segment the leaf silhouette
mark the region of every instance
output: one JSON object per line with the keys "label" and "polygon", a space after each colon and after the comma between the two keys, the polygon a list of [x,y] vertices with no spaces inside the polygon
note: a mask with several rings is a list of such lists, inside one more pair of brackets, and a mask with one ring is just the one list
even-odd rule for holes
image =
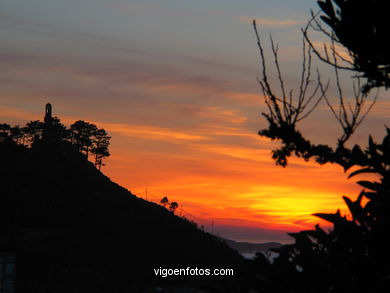
{"label": "leaf silhouette", "polygon": [[362,180],[364,181],[358,181],[357,184],[361,185],[363,187],[370,189],[370,190],[379,191],[380,186],[377,182],[373,182]]}
{"label": "leaf silhouette", "polygon": [[348,178],[352,178],[354,176],[365,173],[377,173],[377,171],[371,167],[365,167],[367,168],[363,168],[355,171],[349,174]]}

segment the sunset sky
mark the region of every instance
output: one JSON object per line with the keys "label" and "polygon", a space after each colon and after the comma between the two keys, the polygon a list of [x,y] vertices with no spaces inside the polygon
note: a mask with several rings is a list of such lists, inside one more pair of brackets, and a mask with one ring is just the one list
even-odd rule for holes
{"label": "sunset sky", "polygon": [[[252,19],[257,19],[267,49],[269,33],[279,45],[280,60],[287,86],[297,88],[300,74],[302,36],[300,30],[310,17],[310,9],[317,10],[316,1],[310,0],[207,0],[141,0],[137,1],[129,0],[0,0],[0,122],[21,125],[31,120],[42,119],[45,102],[51,102],[54,113],[66,126],[80,119],[94,123],[108,131],[111,136],[111,155],[102,171],[112,179],[141,197],[148,188],[148,199],[157,201],[164,196],[180,204],[183,214],[210,229],[210,223],[214,220],[214,232],[232,239],[254,241],[290,241],[285,231],[295,231],[312,227],[319,220],[310,214],[317,212],[332,212],[344,207],[341,195],[356,196],[360,188],[337,166],[319,166],[314,163],[293,159],[287,168],[276,167],[269,154],[276,144],[257,135],[257,131],[268,126],[260,114],[266,110],[256,78],[260,74],[255,36],[251,24]],[[300,126],[306,136],[315,142],[334,143],[341,131],[323,102],[314,113]],[[381,141],[390,116],[390,105],[384,97],[387,93],[381,92],[376,106],[351,142],[365,145],[370,132],[376,140]],[[347,95],[352,93],[350,77],[342,76]],[[331,75],[327,66],[317,63],[325,78]],[[334,96],[335,90],[332,84],[329,94]],[[314,40],[321,40],[319,35],[313,35]]]}

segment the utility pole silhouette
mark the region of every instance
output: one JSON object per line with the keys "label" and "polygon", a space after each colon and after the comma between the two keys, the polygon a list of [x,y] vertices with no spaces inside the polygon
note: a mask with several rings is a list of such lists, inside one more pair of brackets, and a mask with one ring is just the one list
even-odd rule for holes
{"label": "utility pole silhouette", "polygon": [[146,196],[146,200],[148,200],[148,191],[146,187],[146,193],[145,191]]}
{"label": "utility pole silhouette", "polygon": [[213,231],[214,229],[214,222],[212,219],[211,227],[212,233],[210,234],[214,235]]}

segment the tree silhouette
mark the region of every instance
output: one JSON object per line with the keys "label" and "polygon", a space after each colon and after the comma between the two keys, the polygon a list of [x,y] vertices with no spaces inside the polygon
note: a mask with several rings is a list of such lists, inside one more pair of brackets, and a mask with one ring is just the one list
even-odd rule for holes
{"label": "tree silhouette", "polygon": [[70,126],[70,141],[76,148],[79,152],[84,153],[87,158],[91,153],[94,160],[95,167],[100,170],[103,165],[104,167],[104,159],[110,156],[109,147],[111,138],[104,129],[98,129],[96,125],[82,120],[78,120]]}
{"label": "tree silhouette", "polygon": [[[278,59],[278,49],[271,37],[271,43],[275,67],[277,71],[281,97],[276,93],[274,88],[269,81],[264,51],[255,20],[253,24],[260,54],[262,76],[258,80],[264,95],[265,103],[268,108],[268,113],[262,113],[268,122],[268,128],[258,131],[260,135],[275,140],[279,140],[283,145],[279,148],[274,150],[272,157],[278,165],[287,166],[289,156],[295,155],[306,160],[313,158],[320,164],[329,163],[336,163],[348,170],[351,166],[364,164],[364,156],[360,146],[356,145],[351,149],[347,148],[345,144],[365,118],[375,103],[378,96],[371,96],[367,93],[362,93],[355,89],[352,103],[347,102],[339,78],[339,69],[334,66],[336,84],[338,91],[338,104],[332,104],[326,93],[330,83],[323,84],[318,69],[316,82],[313,84],[311,69],[311,49],[303,40],[303,57],[301,77],[298,94],[293,95],[293,90],[286,91]],[[337,145],[335,149],[328,145],[320,144],[314,144],[303,136],[297,128],[297,124],[310,115],[319,104],[324,99],[342,129],[342,136],[337,139]],[[360,78],[355,82],[360,85]]]}
{"label": "tree silhouette", "polygon": [[104,129],[97,129],[97,130],[93,132],[92,143],[91,153],[94,155],[95,159],[95,167],[96,167],[100,170],[103,165],[103,159],[109,156],[110,156],[109,150],[110,138],[111,138]]}
{"label": "tree silhouette", "polygon": [[24,139],[25,135],[22,128],[18,125],[17,125],[10,128],[10,136],[13,142],[17,144],[24,144]]}
{"label": "tree silhouette", "polygon": [[0,124],[0,142],[18,145],[33,149],[36,147],[59,147],[58,150],[64,152],[69,152],[69,155],[73,155],[75,151],[84,155],[88,160],[88,155],[93,154],[94,166],[100,170],[104,163],[104,159],[110,156],[109,147],[111,138],[104,129],[99,129],[94,124],[80,120],[73,123],[68,130],[58,117],[53,117],[49,115],[45,115],[45,122],[37,120],[28,122],[25,127],[15,126],[11,126],[8,124]]}
{"label": "tree silhouette", "polygon": [[176,213],[175,212],[178,207],[179,206],[177,202],[171,202],[169,208],[169,209],[172,213]]}
{"label": "tree silhouette", "polygon": [[10,140],[11,140],[11,126],[8,124],[3,123],[1,124],[0,125],[0,142],[6,142]]}
{"label": "tree silhouette", "polygon": [[38,120],[34,120],[36,121],[31,121],[27,123],[25,127],[24,126],[23,131],[25,134],[27,141],[28,144],[31,145],[38,141],[42,139],[44,130],[44,123]]}
{"label": "tree silhouette", "polygon": [[60,142],[68,139],[70,134],[70,131],[63,125],[58,117],[51,117],[48,119],[47,117],[45,122],[44,123],[44,129],[42,135],[42,139],[46,141],[48,143],[60,143]]}
{"label": "tree silhouette", "polygon": [[70,129],[71,143],[75,145],[78,151],[85,154],[88,157],[91,146],[92,148],[93,140],[93,136],[97,129],[96,125],[86,122],[82,120],[78,120],[71,125]]}
{"label": "tree silhouette", "polygon": [[167,197],[166,196],[162,198],[160,202],[165,208],[168,203],[169,205],[169,201]]}
{"label": "tree silhouette", "polygon": [[351,173],[349,177],[367,173],[376,175],[377,180],[368,181],[363,179],[357,183],[364,188],[355,201],[347,197],[343,197],[351,215],[350,219],[342,215],[339,210],[333,214],[318,213],[314,215],[333,224],[333,230],[325,231],[317,224],[314,229],[290,234],[295,240],[294,244],[286,245],[274,250],[280,254],[272,264],[267,264],[267,271],[261,270],[262,278],[268,280],[255,283],[254,287],[261,292],[390,292],[390,251],[387,240],[390,229],[390,185],[390,130],[387,128],[387,135],[381,144],[375,143],[370,136],[369,145],[365,152],[366,158],[366,166]]}
{"label": "tree silhouette", "polygon": [[[308,35],[308,31],[304,30],[305,37],[316,54],[323,61],[334,66],[345,69],[361,72],[363,77],[367,78],[367,82],[363,87],[363,91],[366,92],[375,87],[385,86],[387,89],[390,85],[390,45],[388,41],[388,1],[384,0],[327,0],[323,1],[318,1],[322,14],[320,18],[330,29],[330,31],[326,29],[318,18],[318,14],[312,13],[312,19],[308,25],[315,30],[323,33],[329,40],[331,44],[324,44],[324,49],[322,52],[313,45]],[[345,47],[348,51],[350,59],[345,58],[340,53],[335,60],[329,53],[335,51],[335,44],[339,44]]]}
{"label": "tree silhouette", "polygon": [[[384,1],[319,1],[320,6],[327,16],[321,18],[338,33],[330,34],[332,44],[325,57],[314,51],[322,60],[333,66],[339,96],[337,105],[332,104],[327,97],[328,84],[323,84],[318,70],[315,85],[310,78],[311,50],[316,50],[308,37],[307,27],[303,30],[304,38],[308,43],[303,45],[303,62],[299,93],[295,96],[286,90],[279,65],[276,47],[271,37],[271,45],[281,94],[277,94],[269,81],[263,47],[254,21],[254,28],[257,38],[260,55],[262,76],[259,80],[269,112],[263,113],[270,127],[260,130],[259,134],[281,142],[281,147],[273,151],[273,158],[278,165],[286,166],[288,158],[292,155],[308,160],[313,157],[320,164],[331,162],[341,165],[346,171],[353,166],[360,167],[349,175],[351,177],[367,173],[375,175],[378,180],[362,180],[357,182],[363,189],[355,201],[347,197],[343,198],[350,212],[350,218],[341,214],[339,210],[333,214],[318,213],[314,215],[333,224],[333,230],[325,231],[318,224],[314,229],[290,234],[296,242],[276,250],[280,254],[272,264],[263,259],[257,259],[262,268],[252,280],[252,288],[262,292],[390,292],[390,251],[387,238],[390,228],[390,129],[381,144],[376,144],[370,136],[368,149],[364,150],[358,145],[348,148],[345,144],[369,112],[376,100],[376,95],[372,103],[368,103],[370,90],[374,87],[388,86],[388,59],[384,56],[390,52],[382,53],[382,47],[378,48],[377,43],[360,45],[362,49],[355,47],[354,41],[348,42],[355,37],[345,33],[349,28],[352,35],[352,23],[359,21],[355,14],[364,15],[364,8],[370,17],[362,20],[356,27],[362,26],[363,34],[371,31],[378,39],[382,33],[382,39],[377,42],[385,42],[383,32],[377,33],[372,31],[383,29],[371,24],[376,13],[379,18],[383,16],[383,11],[372,11],[366,6],[356,7],[360,4],[375,2],[375,9],[379,9]],[[343,134],[337,141],[336,149],[324,144],[318,145],[305,138],[297,128],[297,124],[312,113],[322,99],[324,100],[342,128]],[[348,103],[340,84],[339,70],[344,68],[338,65],[338,60],[342,57],[335,48],[336,41],[347,46],[353,59],[351,70],[361,71],[368,82],[362,88],[358,77],[352,104]],[[314,14],[309,26],[313,23],[319,30],[324,32]],[[334,9],[332,2],[337,4],[339,9]],[[372,47],[367,51],[363,51],[368,45]],[[355,5],[356,10],[347,12]],[[307,91],[311,83],[312,91]],[[364,62],[371,64],[366,68]]]}

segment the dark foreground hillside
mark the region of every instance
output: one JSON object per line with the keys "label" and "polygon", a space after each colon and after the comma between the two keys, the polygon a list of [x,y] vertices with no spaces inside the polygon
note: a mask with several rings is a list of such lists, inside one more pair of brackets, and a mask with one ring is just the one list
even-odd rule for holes
{"label": "dark foreground hillside", "polygon": [[[133,292],[149,290],[156,285],[194,287],[213,287],[220,288],[231,281],[232,277],[155,277],[153,269],[164,268],[235,268],[242,260],[236,251],[230,249],[217,238],[198,229],[191,223],[174,215],[161,206],[140,199],[105,176],[81,155],[71,151],[66,143],[58,144],[38,144],[32,148],[28,148],[8,143],[0,143],[0,230],[0,252],[16,254],[16,292]],[[133,172],[137,172],[136,166],[128,166]]]}

